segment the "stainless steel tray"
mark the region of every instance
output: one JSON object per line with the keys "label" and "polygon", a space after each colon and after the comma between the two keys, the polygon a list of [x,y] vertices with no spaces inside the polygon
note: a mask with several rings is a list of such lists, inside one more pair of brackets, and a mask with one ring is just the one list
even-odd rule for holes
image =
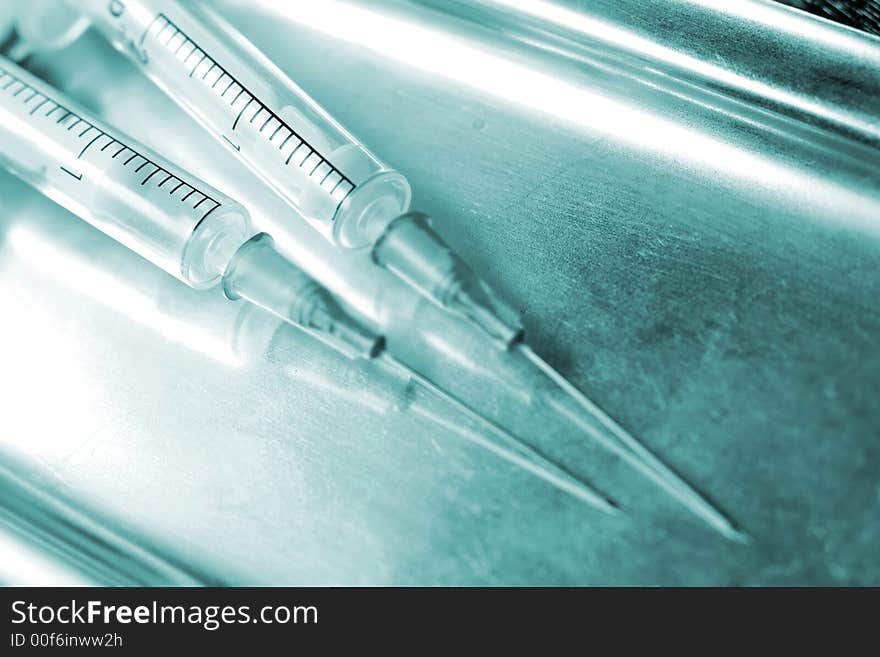
{"label": "stainless steel tray", "polygon": [[[629,522],[605,519],[472,448],[449,440],[449,431],[412,413],[379,413],[390,403],[367,371],[340,388],[329,375],[350,370],[303,340],[296,358],[244,361],[231,329],[241,320],[218,301],[201,302],[4,174],[1,178],[0,288],[4,302],[0,334],[0,439],[18,471],[58,497],[85,500],[118,532],[145,535],[179,559],[230,583],[325,584],[880,584],[880,356],[877,351],[880,236],[880,40],[765,2],[604,1],[533,4],[537,13],[496,2],[358,3],[227,3],[223,12],[273,60],[413,184],[418,206],[436,217],[438,230],[523,310],[532,340],[551,362],[733,516],[754,539],[747,548],[720,540],[617,463],[590,450],[576,432],[547,428],[541,447],[616,495],[631,514]],[[67,51],[36,62],[75,94],[173,152],[173,108],[89,35]],[[93,81],[108,65],[116,76],[105,88]]]}

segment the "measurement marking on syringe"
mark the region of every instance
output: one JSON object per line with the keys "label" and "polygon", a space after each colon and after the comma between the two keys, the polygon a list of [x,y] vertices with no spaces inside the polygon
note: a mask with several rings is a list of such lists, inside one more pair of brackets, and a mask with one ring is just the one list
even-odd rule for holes
{"label": "measurement marking on syringe", "polygon": [[[233,78],[230,83],[223,92],[220,97],[221,97],[222,99],[232,86],[236,84],[236,82]],[[237,101],[238,96],[235,96],[237,97],[233,100],[233,105],[236,99]],[[243,90],[239,93],[243,92]]]}
{"label": "measurement marking on syringe", "polygon": [[[147,34],[158,21],[165,15],[159,13],[153,20],[141,36],[139,40],[139,44],[143,45],[145,38]],[[156,35],[157,39],[161,32]]]}
{"label": "measurement marking on syringe", "polygon": [[141,182],[141,186],[143,186],[157,173],[163,169],[157,168]]}
{"label": "measurement marking on syringe", "polygon": [[232,128],[233,132],[235,130],[239,120],[240,120],[241,116],[244,112],[250,105],[253,101],[255,99],[251,98],[242,109],[239,113],[234,122]]}
{"label": "measurement marking on syringe", "polygon": [[50,99],[46,98],[42,101],[35,107],[30,111],[31,116],[32,115]]}
{"label": "measurement marking on syringe", "polygon": [[[142,47],[149,37],[158,46],[165,49],[177,62],[181,62],[180,52],[183,44],[192,44],[192,51],[182,60],[183,72],[190,79],[200,79],[213,91],[221,80],[229,78],[229,83],[217,94],[233,109],[244,103],[233,119],[231,131],[237,130],[246,111],[255,103],[259,107],[246,123],[257,127],[256,120],[265,110],[269,117],[260,123],[257,132],[263,134],[274,118],[278,125],[267,139],[271,143],[283,128],[289,132],[278,149],[282,152],[291,137],[296,137],[300,143],[284,160],[284,166],[296,166],[326,191],[333,197],[338,200],[337,207],[357,188],[353,181],[338,169],[280,117],[252,93],[163,13],[158,13],[140,36],[139,42]],[[292,160],[293,155],[302,145],[306,146],[308,155],[301,160]],[[194,67],[187,62],[196,51],[203,54]],[[236,85],[240,88],[230,102],[226,97],[230,90]],[[215,69],[220,71],[216,79],[209,80],[209,76]],[[315,156],[318,160],[314,166],[307,164]],[[178,35],[182,40],[181,45],[173,44]],[[167,40],[162,37],[170,30],[172,34]],[[324,163],[330,169],[326,172],[321,168]],[[203,70],[202,74],[195,78],[195,72]],[[333,179],[333,173],[338,175],[338,180]],[[207,70],[202,69],[208,62]],[[240,101],[243,95],[246,100]]]}
{"label": "measurement marking on syringe", "polygon": [[170,38],[166,41],[166,45],[168,45],[180,32],[176,27]]}
{"label": "measurement marking on syringe", "polygon": [[[23,108],[28,108],[27,113],[45,131],[58,130],[68,142],[72,140],[78,145],[80,141],[84,144],[78,152],[76,159],[82,159],[89,149],[103,137],[108,139],[95,153],[105,153],[115,144],[119,147],[111,156],[108,152],[110,161],[127,151],[131,154],[121,163],[124,168],[139,158],[143,160],[134,168],[134,173],[141,173],[149,164],[154,168],[138,183],[144,188],[159,173],[166,174],[156,188],[161,187],[173,179],[179,182],[168,194],[173,195],[180,187],[187,186],[190,191],[179,200],[183,202],[196,193],[201,197],[192,209],[200,208],[210,203],[211,207],[201,216],[200,222],[222,204],[220,202],[188,184],[149,158],[137,152],[114,138],[75,112],[56,102],[23,80],[0,67],[0,92],[6,91],[10,103],[16,97]],[[61,164],[60,170],[77,180],[83,180],[84,176]],[[52,108],[40,115],[35,113],[51,101]],[[42,97],[33,108],[29,107],[38,96]],[[56,119],[53,115],[61,111],[61,116]],[[24,90],[30,90],[34,93],[24,94]],[[81,125],[86,126],[82,129],[73,130]],[[4,84],[6,76],[12,78]],[[13,87],[17,81],[21,88]]]}
{"label": "measurement marking on syringe", "polygon": [[192,77],[195,71],[207,57],[207,53],[204,53],[203,56],[190,72],[188,77]]}
{"label": "measurement marking on syringe", "polygon": [[293,156],[305,143],[306,142],[300,142],[300,144],[296,146],[296,148],[289,154],[287,159],[284,164],[288,164]]}
{"label": "measurement marking on syringe", "polygon": [[74,178],[78,180],[82,180],[83,177],[82,174],[76,174],[67,169],[63,166],[61,166],[60,169]]}
{"label": "measurement marking on syringe", "polygon": [[85,152],[96,140],[105,135],[106,134],[99,130],[99,134],[86,144],[77,157],[77,159],[81,159]]}
{"label": "measurement marking on syringe", "polygon": [[[187,56],[182,60],[185,65],[189,60],[199,49],[196,45],[192,43],[193,47]],[[178,48],[174,54],[176,55],[177,53],[183,46],[188,44],[187,40],[183,40]]]}

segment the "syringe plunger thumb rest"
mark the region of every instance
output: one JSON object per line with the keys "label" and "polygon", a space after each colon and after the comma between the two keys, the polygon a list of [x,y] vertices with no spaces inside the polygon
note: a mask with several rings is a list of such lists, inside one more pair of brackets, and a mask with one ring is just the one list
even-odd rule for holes
{"label": "syringe plunger thumb rest", "polygon": [[243,298],[292,324],[305,330],[351,358],[374,358],[384,347],[384,340],[372,333],[344,311],[326,290],[278,252],[274,246],[274,241],[267,233],[259,233],[243,244],[230,261],[223,278],[223,288],[227,297],[233,300]]}
{"label": "syringe plunger thumb rest", "polygon": [[522,338],[523,330],[518,314],[501,300],[442,239],[431,227],[427,216],[417,212],[410,212],[396,218],[389,224],[373,248],[372,255],[375,262],[390,271],[442,307],[462,316],[476,324],[502,348],[507,348]]}

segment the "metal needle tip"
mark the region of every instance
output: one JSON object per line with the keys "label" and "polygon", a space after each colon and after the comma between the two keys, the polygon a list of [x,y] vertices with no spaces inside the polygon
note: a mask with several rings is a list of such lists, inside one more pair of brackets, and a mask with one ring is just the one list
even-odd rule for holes
{"label": "metal needle tip", "polygon": [[727,539],[746,545],[749,541],[747,536],[735,528],[721,513],[667,466],[566,379],[523,342],[516,347],[521,353],[610,433],[617,441],[613,440],[580,417],[561,410],[598,442],[653,481]]}
{"label": "metal needle tip", "polygon": [[612,516],[621,513],[617,504],[558,466],[530,446],[524,443],[494,421],[477,412],[455,395],[441,388],[432,381],[395,358],[385,351],[378,358],[395,370],[413,379],[420,385],[441,399],[455,407],[469,418],[487,429],[504,444],[500,445],[477,434],[470,434],[468,439],[513,464],[553,485],[559,489]]}

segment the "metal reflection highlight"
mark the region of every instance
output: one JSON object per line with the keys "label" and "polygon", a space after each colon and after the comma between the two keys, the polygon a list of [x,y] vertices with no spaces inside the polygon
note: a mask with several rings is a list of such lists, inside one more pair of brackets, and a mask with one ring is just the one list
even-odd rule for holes
{"label": "metal reflection highlight", "polygon": [[260,4],[273,13],[311,29],[368,49],[429,74],[444,77],[515,105],[545,114],[583,129],[613,138],[639,151],[648,151],[671,161],[684,160],[712,177],[712,171],[721,170],[747,182],[757,190],[772,188],[775,193],[782,189],[805,203],[819,207],[831,206],[858,227],[880,233],[880,202],[871,196],[854,191],[808,169],[772,159],[639,108],[633,104],[604,95],[560,77],[508,59],[437,29],[337,0],[293,6],[274,0],[260,0]]}
{"label": "metal reflection highlight", "polygon": [[197,327],[168,315],[160,310],[152,299],[127,283],[70,252],[59,248],[45,240],[36,232],[24,227],[16,227],[9,232],[9,241],[16,254],[29,266],[51,277],[57,282],[70,289],[104,305],[157,332],[167,339],[231,367],[241,367],[243,362],[230,346]]}

